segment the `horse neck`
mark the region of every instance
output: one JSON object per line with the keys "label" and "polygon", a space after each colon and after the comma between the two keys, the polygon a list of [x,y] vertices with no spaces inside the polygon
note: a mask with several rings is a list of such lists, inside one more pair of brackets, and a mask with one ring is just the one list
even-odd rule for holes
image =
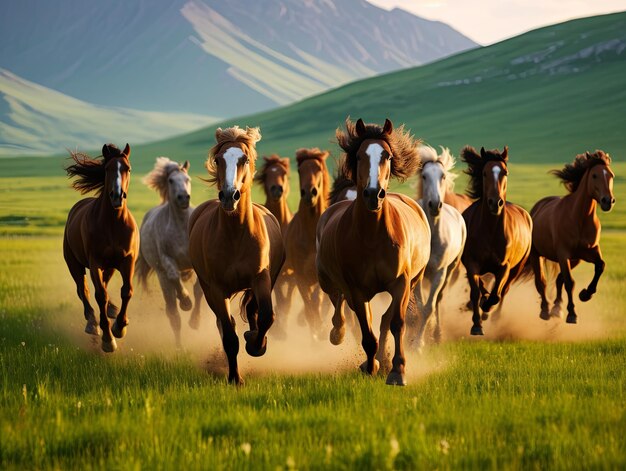
{"label": "horse neck", "polygon": [[96,206],[98,214],[100,215],[100,220],[108,220],[110,221],[125,220],[126,216],[128,212],[127,204],[125,198],[123,201],[122,207],[118,209],[113,208],[109,197],[103,191],[96,200],[95,206]]}
{"label": "horse neck", "polygon": [[266,195],[266,201],[264,205],[277,219],[280,225],[288,223],[291,218],[291,213],[287,204],[286,196],[282,196],[279,200],[274,200],[268,195]]}
{"label": "horse neck", "polygon": [[327,197],[327,193],[323,191],[318,200],[315,206],[308,206],[301,198],[299,205],[298,212],[303,218],[312,220],[316,224],[320,217],[323,212],[327,209],[328,205]]}
{"label": "horse neck", "polygon": [[365,230],[371,230],[371,234],[377,232],[380,228],[385,226],[385,218],[388,202],[387,198],[384,199],[382,205],[381,210],[377,211],[371,211],[366,208],[365,203],[361,197],[357,196],[353,204],[352,218],[353,220],[352,227],[361,233]]}
{"label": "horse neck", "polygon": [[583,221],[593,220],[596,212],[597,202],[591,197],[587,191],[587,187],[589,175],[588,171],[583,177],[576,190],[576,191],[564,197],[569,200],[573,207],[572,214],[576,214],[583,218]]}
{"label": "horse neck", "polygon": [[188,210],[180,208],[177,204],[173,202],[168,200],[167,205],[167,212],[171,220],[177,224],[186,227],[187,223],[187,218]]}
{"label": "horse neck", "polygon": [[486,197],[480,197],[480,210],[481,220],[489,227],[496,227],[500,225],[504,226],[506,220],[505,215],[507,208],[506,199],[504,205],[500,214],[501,215],[496,215],[492,214],[489,208]]}

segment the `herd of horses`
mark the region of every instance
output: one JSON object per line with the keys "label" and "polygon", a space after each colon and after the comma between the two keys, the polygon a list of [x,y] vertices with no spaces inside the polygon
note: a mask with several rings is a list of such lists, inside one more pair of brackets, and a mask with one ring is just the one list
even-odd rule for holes
{"label": "herd of horses", "polygon": [[[288,335],[287,316],[296,289],[305,303],[297,322],[308,325],[313,337],[319,338],[331,302],[333,310],[330,343],[342,343],[346,332],[345,303],[355,314],[361,334],[361,343],[367,358],[360,369],[373,376],[381,367],[388,372],[387,384],[406,385],[403,337],[408,321],[418,324],[413,339],[421,348],[432,314],[436,320],[432,338],[440,341],[439,306],[445,290],[464,268],[469,283],[472,318],[471,335],[483,335],[482,323],[495,306],[497,316],[512,283],[533,274],[541,302],[540,318],[561,317],[562,287],[567,291],[567,323],[576,323],[571,270],[583,260],[595,265],[593,281],[578,295],[582,302],[592,298],[605,265],[599,248],[600,226],[595,207],[610,211],[615,202],[610,156],[602,151],[581,154],[554,174],[565,184],[568,194],[541,199],[529,212],[507,200],[509,150],[476,150],[468,145],[460,152],[470,182],[465,196],[454,192],[454,159],[447,148],[438,153],[412,136],[409,131],[386,120],[382,126],[347,119],[344,127],[336,130],[336,140],[343,152],[333,186],[326,161],[330,153],[316,148],[298,150],[295,155],[300,185],[300,203],[294,216],[288,206],[290,159],[274,155],[265,158],[260,172],[255,176],[260,128],[218,128],[206,163],[208,182],[217,185],[218,197],[194,208],[190,204],[189,162],[180,164],[165,157],[157,158],[154,169],[143,182],[160,194],[161,204],[147,212],[139,229],[127,206],[131,166],[129,144],[122,151],[110,144],[103,146],[101,159],[72,152],[73,163],[65,169],[80,193],[96,192],[96,196],[80,200],[69,212],[63,240],[63,253],[83,305],[87,334],[101,335],[103,351],[113,353],[128,324],[127,311],[134,274],[145,285],[149,272],[156,272],[177,346],[181,346],[179,309],[193,310],[188,324],[197,329],[202,294],[215,315],[229,367],[228,381],[242,384],[237,361],[239,342],[230,300],[242,292],[240,310],[249,328],[244,334],[246,352],[255,357],[266,353],[268,331],[275,321],[276,339]],[[381,318],[380,343],[372,329],[371,299],[381,291],[391,294],[391,303]],[[387,190],[391,178],[404,180],[418,174],[417,199]],[[554,305],[549,310],[544,269],[547,260],[558,264]],[[107,285],[115,269],[122,273],[121,308],[108,299]],[[263,186],[267,198],[264,206],[251,201],[254,181]],[[90,303],[86,269],[90,272],[99,311],[99,322]],[[389,331],[394,339],[393,357],[386,353]],[[183,282],[193,280],[193,302]]]}

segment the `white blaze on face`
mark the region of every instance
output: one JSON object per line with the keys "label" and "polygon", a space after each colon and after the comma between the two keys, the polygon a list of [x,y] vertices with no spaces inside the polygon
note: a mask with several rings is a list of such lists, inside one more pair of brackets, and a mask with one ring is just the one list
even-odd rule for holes
{"label": "white blaze on face", "polygon": [[443,173],[443,168],[437,162],[429,162],[430,165],[425,165],[422,170],[422,175],[425,177],[422,182],[422,189],[423,197],[438,204],[440,201],[442,196],[440,193],[440,182],[442,181]]}
{"label": "white blaze on face", "polygon": [[495,188],[498,188],[499,176],[500,172],[501,174],[501,169],[499,166],[495,166],[492,168],[494,179]]}
{"label": "white blaze on face", "polygon": [[116,193],[121,194],[122,188],[121,164],[119,161],[115,164],[117,164],[116,173],[116,179],[115,179],[113,191]]}
{"label": "white blaze on face", "polygon": [[356,199],[357,194],[356,190],[352,189],[350,189],[346,191],[345,195],[346,199],[352,201]]}
{"label": "white blaze on face", "polygon": [[233,188],[237,170],[237,164],[240,158],[244,155],[242,150],[238,147],[231,147],[226,150],[223,156],[225,160],[225,177],[224,188]]}
{"label": "white blaze on face", "polygon": [[376,187],[378,182],[379,170],[379,166],[381,161],[383,149],[382,145],[375,143],[371,143],[366,150],[366,154],[370,157],[370,167],[368,187],[371,189]]}

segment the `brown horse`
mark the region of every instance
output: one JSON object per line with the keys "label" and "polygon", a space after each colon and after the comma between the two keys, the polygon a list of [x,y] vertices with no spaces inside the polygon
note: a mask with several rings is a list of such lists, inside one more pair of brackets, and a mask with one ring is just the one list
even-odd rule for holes
{"label": "brown horse", "polygon": [[407,307],[414,288],[423,275],[430,253],[430,230],[426,216],[415,200],[400,194],[386,192],[391,175],[402,180],[414,175],[420,163],[415,139],[402,127],[394,130],[391,121],[386,120],[383,127],[373,124],[365,125],[360,118],[355,125],[348,117],[345,132],[338,128],[336,135],[339,144],[345,153],[342,165],[345,176],[357,184],[357,198],[353,201],[343,201],[330,206],[320,219],[317,230],[318,249],[316,263],[320,286],[330,297],[335,307],[330,341],[335,344],[342,343],[345,333],[345,321],[342,308],[343,298],[355,312],[361,328],[363,348],[368,360],[360,367],[369,374],[375,375],[379,367],[379,360],[374,358],[378,349],[378,341],[372,330],[370,301],[377,293],[388,291],[393,300],[381,320],[381,346],[378,358],[385,360],[387,334],[390,328],[395,340],[395,353],[386,384],[405,385],[405,360],[403,340]]}
{"label": "brown horse", "polygon": [[[577,317],[573,301],[574,281],[570,272],[581,260],[594,264],[594,276],[588,287],[579,293],[579,299],[584,302],[588,301],[596,291],[598,281],[604,270],[605,265],[599,246],[601,226],[596,213],[596,207],[599,202],[602,211],[610,211],[614,205],[613,186],[614,174],[610,167],[611,159],[609,155],[598,149],[594,154],[587,153],[576,156],[572,164],[568,164],[561,170],[551,172],[561,179],[570,193],[563,197],[552,196],[544,198],[535,204],[531,211],[533,222],[533,243],[530,258],[535,277],[535,285],[541,297],[541,318],[547,320],[552,316],[560,317],[562,297],[562,289],[564,284],[568,296],[567,315],[566,323],[577,323]],[[545,259],[559,263],[560,271],[556,281],[557,294],[552,311],[548,311],[548,302],[546,296],[546,281],[543,271],[543,263]]]}
{"label": "brown horse", "polygon": [[230,312],[230,300],[235,294],[244,291],[241,310],[245,309],[250,328],[244,335],[246,342],[246,351],[254,357],[265,354],[267,342],[266,335],[274,320],[271,292],[284,261],[284,250],[280,226],[276,218],[263,206],[251,203],[251,189],[257,155],[255,145],[261,138],[259,128],[248,128],[244,130],[235,126],[225,129],[218,128],[215,133],[216,143],[210,150],[206,166],[210,176],[208,181],[217,184],[219,200],[210,200],[197,207],[190,217],[189,226],[190,257],[209,306],[216,315],[229,365],[229,382],[239,384],[244,383],[238,371],[237,356],[240,343],[235,328],[235,321]]}
{"label": "brown horse", "polygon": [[296,155],[300,184],[300,193],[301,197],[298,210],[290,223],[285,236],[286,257],[285,268],[293,273],[298,290],[304,302],[305,317],[314,336],[318,336],[322,325],[320,292],[315,290],[318,285],[315,266],[316,248],[316,229],[320,216],[328,206],[328,197],[330,189],[330,178],[326,163],[329,152],[316,148],[306,149],[296,150]]}
{"label": "brown horse", "polygon": [[[479,306],[483,311],[484,319],[493,306],[502,302],[510,287],[511,283],[519,277],[528,258],[531,248],[532,222],[529,214],[521,207],[506,201],[508,173],[508,147],[501,153],[497,150],[486,151],[482,147],[479,155],[472,147],[467,146],[462,151],[462,160],[469,165],[466,172],[470,177],[468,195],[477,200],[462,213],[467,227],[467,238],[462,257],[462,262],[466,269],[470,288],[470,300],[473,312],[471,335],[483,335],[483,331]],[[493,287],[488,297],[480,276],[488,273],[494,274],[495,280]]]}
{"label": "brown horse", "polygon": [[[90,301],[85,269],[89,268],[90,274],[95,290],[95,297],[100,310],[100,327],[102,331],[102,351],[113,352],[117,347],[114,337],[123,338],[128,324],[127,307],[133,292],[132,279],[139,246],[139,232],[135,221],[126,204],[130,177],[130,148],[128,143],[123,151],[111,144],[103,145],[102,153],[103,159],[93,159],[83,153],[70,153],[74,163],[65,169],[69,177],[79,177],[72,183],[72,187],[83,194],[95,191],[98,196],[84,199],[75,204],[69,212],[64,234],[63,245],[64,258],[77,287],[78,298],[83,302],[85,318],[87,322],[85,330],[88,334],[98,335],[98,326]],[[115,270],[119,270],[123,280],[121,291],[122,306],[119,310],[108,298],[107,285]],[[111,329],[107,316],[116,319]]]}
{"label": "brown horse", "polygon": [[260,171],[255,177],[255,181],[262,186],[266,196],[266,200],[264,206],[275,216],[279,223],[284,234],[293,216],[288,206],[287,201],[289,193],[289,184],[290,162],[289,158],[283,158],[273,153],[270,157],[263,156],[264,163]]}

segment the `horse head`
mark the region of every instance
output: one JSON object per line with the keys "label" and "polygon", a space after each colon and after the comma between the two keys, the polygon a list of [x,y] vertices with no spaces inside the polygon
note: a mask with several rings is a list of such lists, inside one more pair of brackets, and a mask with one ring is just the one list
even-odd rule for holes
{"label": "horse head", "polygon": [[507,179],[508,173],[507,165],[508,157],[508,147],[506,146],[501,154],[497,150],[489,151],[485,151],[484,146],[481,150],[481,156],[485,161],[482,174],[483,186],[483,195],[492,214],[498,216],[501,214],[506,202]]}
{"label": "horse head", "polygon": [[[368,210],[373,211],[379,211],[385,198],[388,185],[391,174],[391,161],[393,157],[392,151],[388,142],[382,137],[380,138],[368,138],[363,140],[357,152],[356,180],[357,188],[357,194],[362,196]],[[364,137],[366,132],[365,125],[361,118],[356,122],[356,132],[359,137]],[[386,119],[383,128],[383,134],[388,137],[393,131],[393,125],[389,119]]]}
{"label": "horse head", "polygon": [[424,206],[432,217],[438,217],[443,205],[443,199],[446,192],[447,186],[446,180],[447,176],[442,163],[438,160],[434,159],[424,163],[421,171],[422,183],[422,194],[421,198],[423,202]]}
{"label": "horse head", "polygon": [[130,147],[128,143],[121,152],[115,145],[109,144],[105,144],[102,150],[102,154],[104,158],[105,176],[104,188],[108,191],[109,198],[114,209],[121,209],[124,205],[127,196],[130,179],[130,173],[131,169],[130,162]]}
{"label": "horse head", "polygon": [[587,192],[600,206],[602,210],[606,212],[610,211],[615,203],[615,200],[613,192],[613,181],[615,176],[608,163],[604,162],[589,167],[587,179]]}
{"label": "horse head", "polygon": [[308,207],[316,207],[322,198],[327,198],[328,188],[328,173],[326,165],[326,160],[330,153],[316,148],[311,149],[298,149],[296,152],[296,158],[298,165],[298,172],[299,176],[301,201]]}
{"label": "horse head", "polygon": [[185,161],[184,164],[176,167],[170,172],[167,178],[168,186],[168,198],[169,202],[176,205],[182,209],[186,209],[190,206],[191,188],[191,180],[188,174],[189,165],[189,161]]}
{"label": "horse head", "polygon": [[269,157],[263,157],[265,162],[261,173],[256,179],[262,183],[266,196],[274,201],[279,201],[284,196],[286,197],[289,193],[289,182],[288,178],[289,174],[290,164],[289,158],[282,158],[275,154]]}

